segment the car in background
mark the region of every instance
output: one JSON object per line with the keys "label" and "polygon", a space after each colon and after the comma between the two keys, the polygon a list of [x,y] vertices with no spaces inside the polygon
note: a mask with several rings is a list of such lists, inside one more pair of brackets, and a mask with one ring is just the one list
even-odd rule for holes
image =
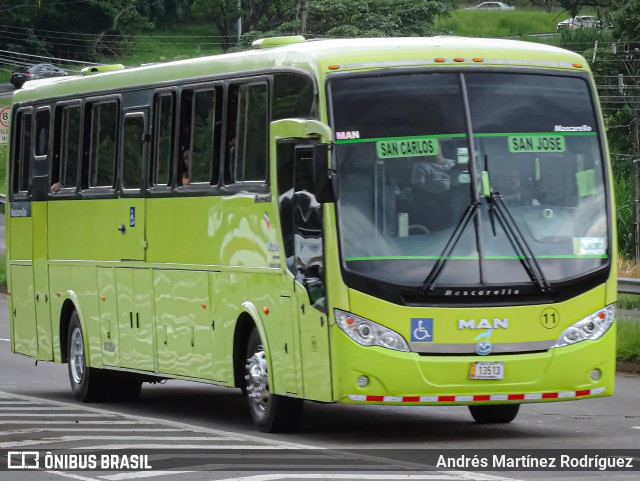
{"label": "car in background", "polygon": [[493,10],[514,10],[514,7],[513,7],[501,2],[483,2],[474,7],[468,8],[470,9]]}
{"label": "car in background", "polygon": [[557,31],[568,30],[573,30],[581,28],[603,28],[604,26],[603,21],[594,16],[575,16],[577,17],[567,19],[557,24]]}
{"label": "car in background", "polygon": [[51,64],[38,64],[27,67],[22,67],[12,73],[10,81],[16,89],[21,88],[26,81],[48,78],[54,77],[67,76],[68,74],[65,70],[58,68]]}

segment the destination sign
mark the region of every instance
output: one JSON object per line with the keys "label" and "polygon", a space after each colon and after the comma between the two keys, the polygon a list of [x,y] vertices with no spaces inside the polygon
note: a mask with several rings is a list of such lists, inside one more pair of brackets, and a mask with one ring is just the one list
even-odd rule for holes
{"label": "destination sign", "polygon": [[427,137],[411,137],[404,139],[391,139],[376,142],[376,147],[378,158],[382,159],[406,157],[427,156],[437,155],[440,151],[439,144],[437,138]]}
{"label": "destination sign", "polygon": [[514,153],[528,153],[551,152],[566,152],[566,145],[564,137],[553,135],[547,136],[512,136],[508,137],[509,152]]}

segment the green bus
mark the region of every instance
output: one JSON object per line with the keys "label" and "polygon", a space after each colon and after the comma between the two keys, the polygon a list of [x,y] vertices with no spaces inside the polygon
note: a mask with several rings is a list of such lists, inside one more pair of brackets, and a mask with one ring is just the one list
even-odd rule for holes
{"label": "green bus", "polygon": [[260,40],[247,52],[32,82],[14,94],[8,188],[7,249],[12,351],[39,359],[67,363],[74,397],[81,401],[136,398],[143,383],[172,378],[239,388],[245,393],[254,423],[263,431],[287,431],[297,426],[304,400],[369,405],[467,405],[477,423],[512,422],[523,403],[586,399],[613,394],[615,366],[616,237],[610,169],[602,117],[592,77],[583,57],[557,48],[518,41],[440,37],[305,41],[301,36]]}

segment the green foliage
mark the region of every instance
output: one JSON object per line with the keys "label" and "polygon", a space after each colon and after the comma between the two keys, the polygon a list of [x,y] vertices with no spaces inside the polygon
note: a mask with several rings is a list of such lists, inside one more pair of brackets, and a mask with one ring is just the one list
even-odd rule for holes
{"label": "green foliage", "polygon": [[5,292],[6,292],[7,288],[6,262],[6,256],[4,255],[0,255],[0,291]]}
{"label": "green foliage", "polygon": [[295,18],[298,4],[298,0],[241,0],[241,12],[238,11],[238,0],[195,0],[193,7],[193,13],[195,17],[204,20],[213,21],[219,32],[222,50],[226,51],[236,44],[237,34],[237,21],[240,14],[242,19],[242,32],[250,32],[255,30],[264,31],[273,31],[284,23]]}
{"label": "green foliage", "polygon": [[488,10],[470,10],[461,9],[452,11],[448,16],[439,17],[434,26],[435,31],[442,33],[476,37],[494,37],[523,35],[532,33],[555,32],[557,23],[557,12],[550,12],[531,10],[494,11]]}
{"label": "green foliage", "polygon": [[627,0],[613,17],[614,27],[614,38],[621,40],[636,40],[640,39],[640,0]]}
{"label": "green foliage", "polygon": [[614,187],[616,207],[616,215],[618,238],[618,250],[620,254],[628,258],[632,258],[633,245],[632,238],[632,183],[630,177],[618,174],[614,171]]}
{"label": "green foliage", "polygon": [[627,360],[640,360],[640,322],[636,319],[626,319],[618,319],[617,328],[617,355],[618,359]]}
{"label": "green foliage", "polygon": [[425,36],[433,34],[433,24],[438,16],[446,14],[451,8],[453,4],[450,0],[440,1],[412,0],[355,0],[348,2],[341,0],[309,0],[308,7],[309,12],[307,29],[310,34],[317,35],[358,37],[371,36]]}

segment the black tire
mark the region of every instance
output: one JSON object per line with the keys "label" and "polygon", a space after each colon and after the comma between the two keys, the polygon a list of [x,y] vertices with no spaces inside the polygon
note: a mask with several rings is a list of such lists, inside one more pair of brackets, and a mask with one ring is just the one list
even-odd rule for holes
{"label": "black tire", "polygon": [[296,431],[302,414],[303,400],[295,398],[273,394],[269,392],[269,380],[267,371],[265,355],[258,331],[254,328],[250,335],[247,343],[245,369],[245,375],[246,393],[251,416],[256,427],[261,431],[271,433]]}
{"label": "black tire", "polygon": [[99,369],[92,368],[88,368],[86,364],[86,355],[84,341],[84,337],[77,312],[75,309],[71,315],[67,338],[67,353],[68,371],[73,397],[82,402],[94,402],[102,400],[105,398],[107,387],[105,383],[107,373]]}
{"label": "black tire", "polygon": [[519,404],[506,404],[502,405],[475,405],[469,406],[470,412],[476,422],[482,424],[504,424],[509,423],[514,420],[518,413],[520,406]]}

